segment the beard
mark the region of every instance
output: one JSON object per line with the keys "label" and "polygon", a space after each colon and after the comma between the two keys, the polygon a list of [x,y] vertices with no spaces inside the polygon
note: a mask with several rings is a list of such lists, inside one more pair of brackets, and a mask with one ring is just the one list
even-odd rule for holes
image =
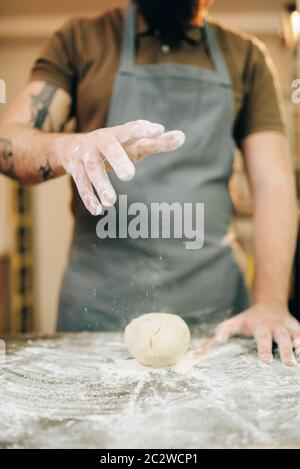
{"label": "beard", "polygon": [[157,37],[163,42],[169,45],[178,46],[184,37],[187,29],[203,8],[207,6],[207,0],[133,0],[133,2],[137,7],[139,12],[143,17],[151,32],[156,34]]}

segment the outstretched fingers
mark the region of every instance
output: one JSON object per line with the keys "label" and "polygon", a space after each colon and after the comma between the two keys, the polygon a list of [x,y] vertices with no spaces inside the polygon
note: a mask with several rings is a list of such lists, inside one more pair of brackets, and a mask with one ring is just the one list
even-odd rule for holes
{"label": "outstretched fingers", "polygon": [[110,165],[120,180],[124,181],[128,181],[132,180],[135,174],[135,167],[125,151],[122,146],[112,133],[107,133],[103,134],[99,134],[97,141],[97,145],[98,151],[102,154],[105,159]]}
{"label": "outstretched fingers", "polygon": [[173,151],[179,148],[184,144],[185,140],[185,135],[182,131],[173,131],[167,132],[156,138],[144,138],[139,140],[128,146],[127,151],[130,157],[133,161],[137,161],[142,159],[148,156],[165,152]]}
{"label": "outstretched fingers", "polygon": [[98,152],[88,151],[84,153],[83,158],[84,167],[88,177],[95,189],[103,205],[107,207],[113,206],[117,199],[117,196],[105,169],[105,165]]}
{"label": "outstretched fingers", "polygon": [[145,120],[139,120],[135,121],[132,121],[122,125],[110,128],[110,129],[121,145],[128,145],[137,141],[144,138],[156,138],[161,136],[165,131],[165,129],[163,125],[155,123]]}
{"label": "outstretched fingers", "polygon": [[77,188],[79,194],[84,204],[87,209],[92,215],[96,216],[101,214],[103,209],[98,199],[95,194],[90,180],[85,169],[84,165],[81,161],[76,163],[76,167],[70,168],[68,172],[72,176]]}

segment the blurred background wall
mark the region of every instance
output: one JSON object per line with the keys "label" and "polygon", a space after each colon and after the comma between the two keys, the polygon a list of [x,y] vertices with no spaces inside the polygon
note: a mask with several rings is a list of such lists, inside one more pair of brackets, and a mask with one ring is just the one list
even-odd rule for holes
{"label": "blurred background wall", "polygon": [[[54,0],[49,1],[29,0],[0,0],[0,78],[5,80],[7,85],[7,104],[0,104],[0,116],[27,81],[30,68],[42,45],[53,31],[61,25],[65,20],[74,15],[97,14],[104,10],[118,5],[122,6],[127,2],[120,0]],[[72,219],[68,208],[70,196],[68,178],[65,177],[34,188],[30,193],[30,202],[32,209],[30,224],[32,238],[31,245],[33,250],[32,267],[34,287],[33,305],[35,313],[34,329],[46,333],[54,331],[58,292],[63,270],[66,263],[72,228]],[[283,2],[279,0],[243,0],[239,2],[235,0],[216,0],[211,14],[229,26],[253,33],[263,40],[270,51],[279,72],[285,98],[286,111],[289,124],[292,155],[296,162],[296,153],[295,112],[300,113],[300,106],[291,103],[291,83],[295,73],[295,57],[293,52],[284,46],[280,33],[280,8]],[[7,317],[9,309],[9,299],[15,294],[11,287],[11,276],[8,269],[10,257],[9,253],[14,249],[13,245],[15,223],[14,206],[14,184],[0,176],[0,331],[9,328]],[[239,165],[237,165],[236,192],[237,198],[236,202],[240,209],[239,227],[242,239],[246,245],[251,237],[251,210],[247,187]],[[300,65],[298,77],[300,78]]]}

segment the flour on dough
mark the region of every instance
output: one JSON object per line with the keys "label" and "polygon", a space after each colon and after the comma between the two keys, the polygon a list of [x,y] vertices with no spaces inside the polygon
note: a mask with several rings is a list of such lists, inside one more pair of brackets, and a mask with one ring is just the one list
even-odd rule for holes
{"label": "flour on dough", "polygon": [[144,365],[148,366],[157,367],[169,366],[177,363],[186,355],[190,342],[190,331],[184,320],[178,316],[173,314],[159,313],[149,313],[141,316],[133,320],[125,329],[125,342],[132,356]]}

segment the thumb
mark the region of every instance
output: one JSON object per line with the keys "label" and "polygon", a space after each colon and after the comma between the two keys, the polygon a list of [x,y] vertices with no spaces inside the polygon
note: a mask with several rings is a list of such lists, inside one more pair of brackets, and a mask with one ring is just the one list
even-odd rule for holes
{"label": "thumb", "polygon": [[240,334],[241,330],[242,320],[243,320],[242,315],[237,315],[239,316],[234,317],[219,324],[216,329],[215,334],[215,339],[216,343],[220,344],[224,344],[227,343],[230,338],[236,335]]}

